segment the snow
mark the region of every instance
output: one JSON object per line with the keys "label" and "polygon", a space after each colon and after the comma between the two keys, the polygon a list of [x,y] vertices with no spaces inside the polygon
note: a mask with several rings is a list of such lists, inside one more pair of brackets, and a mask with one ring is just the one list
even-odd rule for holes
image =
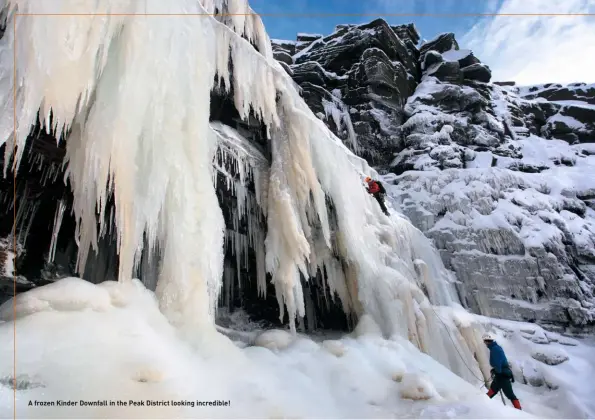
{"label": "snow", "polygon": [[298,42],[294,40],[277,39],[273,39],[272,37],[271,42],[278,45],[289,44],[293,45],[297,45]]}
{"label": "snow", "polygon": [[569,84],[565,85],[553,83],[536,85],[522,86],[518,86],[514,88],[521,96],[526,96],[535,95],[543,92],[549,90],[553,90],[565,88],[578,94],[585,93],[589,90],[595,88],[595,84],[586,84],[582,83],[576,84]]}
{"label": "snow", "polygon": [[463,59],[472,54],[472,51],[467,49],[462,49],[458,50],[452,49],[443,53],[442,54],[442,58],[443,57],[445,61],[458,61]]}
{"label": "snow", "polygon": [[550,349],[537,349],[530,355],[535,359],[548,365],[558,365],[570,359],[566,352],[562,349],[558,349],[554,350]]}
{"label": "snow", "polygon": [[332,90],[331,102],[323,98],[322,103],[326,118],[332,117],[334,123],[337,131],[340,133],[344,128],[347,134],[347,140],[353,151],[357,153],[359,151],[359,147],[357,143],[357,138],[353,126],[350,113],[348,108],[341,99],[341,91],[337,89]]}
{"label": "snow", "polygon": [[585,125],[581,122],[570,116],[565,115],[558,113],[551,117],[546,121],[549,123],[554,123],[558,122],[566,124],[570,128],[578,130],[585,129]]}
{"label": "snow", "polygon": [[573,106],[583,108],[591,109],[595,109],[595,104],[591,104],[587,102],[583,101],[575,100],[558,100],[556,101],[550,101],[550,102],[565,106]]}
{"label": "snow", "polygon": [[302,37],[315,38],[319,38],[324,36],[322,34],[312,33],[303,33],[301,32],[297,34],[297,37]]}
{"label": "snow", "polygon": [[2,254],[0,254],[4,259],[0,262],[0,266],[2,269],[2,273],[1,271],[0,276],[5,277],[13,277],[14,273],[14,260],[15,254],[4,247]]}
{"label": "snow", "polygon": [[[485,389],[467,383],[431,358],[420,352],[404,338],[383,339],[371,319],[354,334],[320,343],[301,335],[293,339],[284,331],[269,331],[269,342],[284,343],[268,348],[253,345],[236,346],[227,338],[214,331],[204,336],[200,348],[191,347],[160,312],[156,296],[137,282],[107,282],[97,285],[71,278],[19,295],[16,322],[16,343],[19,349],[17,361],[17,416],[75,418],[289,418],[362,418],[443,417],[454,410],[462,418],[530,418],[528,414],[490,400],[484,395]],[[0,308],[0,359],[12,361],[13,343],[13,309],[11,301]],[[10,386],[13,369],[11,362],[0,365],[0,417],[13,416],[13,392]],[[54,401],[59,399],[78,402],[77,406],[28,406],[29,400]],[[109,401],[170,402],[170,406],[110,406]],[[196,401],[217,401],[230,403],[226,406],[198,406]],[[80,406],[81,401],[107,401],[107,406]],[[187,401],[188,405],[171,406],[171,402]]]}
{"label": "snow", "polygon": [[[588,165],[585,158],[575,168],[554,167],[539,174],[526,174],[499,168],[482,168],[462,169],[426,172],[408,172],[400,177],[397,187],[390,187],[392,195],[399,196],[405,191],[412,201],[435,214],[445,207],[447,211],[443,218],[437,223],[434,229],[452,229],[455,225],[478,228],[504,228],[516,232],[520,223],[520,236],[528,247],[541,247],[550,242],[562,238],[566,229],[574,232],[572,239],[580,249],[595,248],[595,224],[593,220],[579,217],[570,219],[563,209],[572,198],[563,196],[563,192],[572,191],[575,195],[587,191],[595,186],[595,160],[591,157]],[[491,203],[487,209],[483,208],[486,198]],[[550,224],[550,220],[556,220],[556,224]],[[528,160],[535,162],[534,157]]]}
{"label": "snow", "polygon": [[467,168],[487,168],[492,167],[493,160],[495,156],[490,152],[475,152],[475,157],[472,161],[468,163]]}
{"label": "snow", "polygon": [[[533,325],[472,315],[460,309],[444,308],[439,315],[446,318],[448,313],[460,324],[479,322],[494,334],[506,353],[515,375],[514,389],[525,411],[513,410],[508,400],[503,406],[499,396],[489,401],[480,381],[470,385],[402,338],[384,339],[379,328],[370,317],[364,317],[352,335],[319,341],[304,335],[294,336],[283,330],[271,330],[259,335],[257,344],[247,343],[241,335],[237,344],[214,331],[205,337],[200,348],[191,347],[160,312],[157,297],[139,282],[106,282],[96,285],[71,277],[20,295],[17,300],[16,335],[19,350],[17,362],[17,416],[75,418],[263,418],[272,417],[331,418],[526,418],[592,418],[595,413],[590,379],[595,372],[592,360],[595,342],[566,338]],[[12,301],[0,308],[0,358],[12,361],[13,343],[13,314]],[[13,391],[10,387],[13,370],[11,362],[0,365],[0,417],[12,416]],[[537,352],[568,355],[568,360],[555,366],[544,364],[531,357]],[[55,401],[59,399],[78,402],[77,406],[28,407],[28,400]],[[109,401],[170,402],[168,406],[109,406]],[[226,406],[198,406],[197,401],[218,401],[230,403]],[[107,401],[107,406],[80,406],[81,401]],[[535,344],[528,338],[537,335],[548,337],[546,344]],[[173,402],[187,401],[187,405],[172,406]],[[564,340],[574,341],[573,346],[563,345]],[[487,358],[487,349],[478,349]]]}
{"label": "snow", "polygon": [[319,38],[313,41],[305,48],[293,55],[293,62],[295,63],[301,57],[309,53],[309,51],[315,47],[316,46],[322,43],[324,44],[324,40],[323,38]]}

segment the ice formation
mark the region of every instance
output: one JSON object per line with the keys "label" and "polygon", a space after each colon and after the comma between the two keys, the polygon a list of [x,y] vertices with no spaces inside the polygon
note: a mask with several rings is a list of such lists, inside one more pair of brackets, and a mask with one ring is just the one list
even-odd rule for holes
{"label": "ice formation", "polygon": [[[286,309],[291,329],[295,333],[295,319],[304,317],[306,311],[301,278],[322,278],[339,297],[346,312],[371,316],[386,337],[406,339],[465,379],[476,382],[487,374],[485,362],[475,358],[479,330],[457,318],[439,314],[439,306],[457,305],[450,282],[439,256],[420,232],[398,215],[386,218],[361,186],[363,175],[374,174],[364,161],[349,151],[310,110],[279,63],[272,58],[270,41],[257,15],[205,15],[251,11],[243,0],[223,1],[192,0],[160,1],[66,1],[59,4],[25,0],[10,0],[7,27],[17,32],[8,29],[0,43],[5,69],[16,47],[16,81],[11,70],[3,73],[0,80],[3,115],[10,115],[16,105],[17,129],[6,116],[0,125],[0,138],[7,139],[6,166],[11,156],[19,164],[30,127],[35,123],[38,109],[50,129],[66,133],[66,174],[73,189],[79,251],[77,267],[82,273],[90,251],[98,249],[98,238],[116,224],[120,282],[130,283],[143,258],[143,250],[159,257],[156,291],[161,311],[192,343],[201,343],[200,332],[214,331],[213,318],[222,283],[224,241],[232,242],[239,260],[247,241],[264,244],[264,253],[259,256],[259,291],[264,292],[265,270],[271,274],[283,320]],[[209,122],[209,97],[215,83],[234,93],[234,105],[244,120],[252,113],[266,125],[272,156],[269,168],[247,142],[232,130]],[[238,198],[238,215],[252,219],[248,238],[228,234],[213,184],[215,170],[226,172],[230,160],[240,180],[229,185]],[[78,13],[82,16],[23,16],[16,13]],[[244,183],[246,175],[255,180],[256,195],[248,195]],[[261,217],[266,218],[266,238],[257,226]],[[107,214],[107,202],[113,195],[115,214]],[[13,103],[13,83],[16,87],[16,104]]]}

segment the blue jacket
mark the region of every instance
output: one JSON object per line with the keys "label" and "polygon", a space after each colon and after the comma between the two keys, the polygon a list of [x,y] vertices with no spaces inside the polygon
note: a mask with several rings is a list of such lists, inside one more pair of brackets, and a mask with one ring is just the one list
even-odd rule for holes
{"label": "blue jacket", "polygon": [[497,374],[509,374],[510,370],[506,356],[501,346],[500,346],[494,341],[487,346],[490,351],[490,358],[489,362],[492,367]]}

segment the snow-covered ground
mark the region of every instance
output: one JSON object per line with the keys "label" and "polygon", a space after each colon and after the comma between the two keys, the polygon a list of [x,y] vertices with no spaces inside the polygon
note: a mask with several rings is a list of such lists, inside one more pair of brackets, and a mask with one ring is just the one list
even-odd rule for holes
{"label": "snow-covered ground", "polygon": [[511,364],[516,381],[513,385],[513,389],[520,400],[524,410],[542,418],[595,418],[595,401],[592,397],[595,389],[591,379],[595,374],[595,337],[591,336],[580,339],[574,339],[544,330],[535,324],[507,321],[484,317],[477,317],[496,334],[496,339],[503,347]]}
{"label": "snow-covered ground", "polygon": [[[370,317],[364,317],[353,334],[337,340],[314,341],[304,336],[292,337],[287,331],[268,331],[256,338],[256,345],[236,346],[226,337],[212,330],[197,332],[199,346],[191,347],[181,339],[159,311],[156,298],[138,282],[126,283],[106,282],[97,286],[71,277],[21,295],[17,303],[17,321],[13,324],[13,305],[10,301],[1,308],[0,347],[0,418],[13,415],[13,392],[10,386],[13,373],[13,325],[16,326],[17,417],[109,418],[114,417],[154,418],[159,417],[262,418],[281,417],[338,418],[447,418],[521,418],[529,415],[502,404],[500,400],[489,400],[480,385],[470,385],[431,358],[419,352],[409,341],[402,339],[384,340]],[[531,396],[531,392],[518,385],[520,398],[526,397],[527,410],[554,417],[564,416],[564,412],[536,408],[548,399],[548,394]],[[195,406],[110,406],[110,401],[139,401],[193,401]],[[566,366],[585,374],[589,373],[580,363],[580,345],[567,362],[553,369],[562,369]],[[74,406],[35,406],[35,401],[55,402],[59,400],[79,402]],[[196,401],[228,401],[228,406],[198,407]],[[81,401],[107,401],[107,407],[81,406]],[[564,379],[576,373],[566,370]]]}
{"label": "snow-covered ground", "polygon": [[[517,380],[513,387],[524,408],[523,412],[513,409],[508,400],[505,407],[499,396],[490,401],[480,380],[470,385],[403,339],[385,340],[371,318],[364,317],[352,335],[334,339],[312,338],[278,330],[267,331],[252,338],[249,332],[239,332],[237,344],[211,329],[196,334],[201,346],[193,347],[180,338],[159,310],[155,296],[138,282],[128,283],[107,282],[97,285],[70,277],[21,295],[17,302],[17,321],[13,323],[13,303],[9,302],[0,308],[0,361],[0,418],[13,416],[13,324],[16,329],[17,417],[117,418],[282,418],[524,418],[532,414],[540,418],[586,418],[595,416],[592,380],[595,370],[593,360],[594,344],[547,333],[533,325],[479,317],[480,321],[494,332],[510,358]],[[110,401],[138,401],[169,402],[170,406],[110,406]],[[35,406],[34,401],[55,402],[59,400],[78,402],[75,406]],[[564,361],[553,367],[532,358],[537,352],[548,356],[542,360]],[[108,406],[81,406],[80,401],[107,401]],[[196,401],[217,401],[228,405],[199,407]],[[173,406],[174,402],[195,402],[191,405]]]}

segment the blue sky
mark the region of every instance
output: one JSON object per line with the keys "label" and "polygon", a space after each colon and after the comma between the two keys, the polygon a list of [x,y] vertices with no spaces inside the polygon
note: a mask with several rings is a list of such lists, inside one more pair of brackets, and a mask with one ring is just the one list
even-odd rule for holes
{"label": "blue sky", "polygon": [[[343,0],[250,0],[251,7],[258,13],[264,14],[263,21],[271,38],[289,39],[294,40],[298,32],[329,34],[334,30],[335,25],[343,23],[364,23],[382,15],[391,24],[415,23],[423,38],[430,39],[443,32],[453,32],[461,37],[478,22],[479,18],[475,17],[425,17],[405,16],[391,17],[386,14],[406,13],[419,14],[433,13],[437,14],[460,13],[482,13],[495,11],[502,0],[365,0],[361,1]],[[292,17],[267,17],[266,13],[275,14],[332,14],[336,13],[351,14],[366,14],[366,16],[333,16],[296,18]]]}
{"label": "blue sky", "polygon": [[[580,82],[595,83],[595,0],[359,0],[249,0],[250,6],[261,15],[270,38],[295,40],[297,32],[329,34],[334,30],[335,25],[343,23],[364,23],[381,16],[391,24],[414,23],[423,38],[429,40],[444,32],[454,32],[461,48],[471,49],[479,59],[491,67],[494,80],[514,80],[521,84],[533,84],[553,82],[564,83]],[[463,14],[490,13],[509,14],[530,13],[553,14],[592,14],[592,16],[533,16],[447,17],[385,16],[392,13],[431,14]],[[272,17],[265,14],[367,14],[364,16]]]}

